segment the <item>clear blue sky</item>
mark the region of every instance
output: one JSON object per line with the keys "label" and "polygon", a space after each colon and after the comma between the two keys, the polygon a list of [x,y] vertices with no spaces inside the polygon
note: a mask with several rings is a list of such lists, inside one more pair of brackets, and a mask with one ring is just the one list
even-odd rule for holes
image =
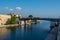
{"label": "clear blue sky", "polygon": [[[33,16],[44,17],[59,17],[60,15],[60,0],[0,0],[0,13],[8,13],[12,12],[19,13],[22,15],[26,16],[30,14],[35,15]],[[23,9],[20,10],[16,10],[16,7],[21,7]],[[8,8],[11,9],[12,11],[11,11],[7,9],[4,8]],[[12,9],[13,9],[14,10],[12,10]]]}

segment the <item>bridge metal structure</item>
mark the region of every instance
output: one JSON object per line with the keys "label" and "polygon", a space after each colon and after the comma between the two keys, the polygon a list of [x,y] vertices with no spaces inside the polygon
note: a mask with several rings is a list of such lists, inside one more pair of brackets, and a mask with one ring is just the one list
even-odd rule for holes
{"label": "bridge metal structure", "polygon": [[60,18],[44,18],[35,17],[31,18],[20,18],[20,20],[37,20],[35,19],[39,20],[43,20],[52,21],[59,21],[60,19]]}
{"label": "bridge metal structure", "polygon": [[25,20],[23,21],[30,20],[44,20],[52,22],[56,22],[59,26],[60,22],[60,18],[41,18],[37,17],[34,17],[30,18],[20,18],[20,20]]}
{"label": "bridge metal structure", "polygon": [[54,27],[48,34],[48,35],[45,40],[60,40],[60,18],[44,18],[35,17],[31,18],[20,18],[20,20],[25,20],[23,21],[30,20],[44,20],[52,22],[56,22],[55,23],[57,22],[58,26],[54,26]]}
{"label": "bridge metal structure", "polygon": [[36,17],[28,18],[30,17],[26,18],[21,18],[18,20],[25,20],[23,21],[30,20],[44,20],[54,22],[58,22],[56,23],[60,24],[60,18],[42,18]]}

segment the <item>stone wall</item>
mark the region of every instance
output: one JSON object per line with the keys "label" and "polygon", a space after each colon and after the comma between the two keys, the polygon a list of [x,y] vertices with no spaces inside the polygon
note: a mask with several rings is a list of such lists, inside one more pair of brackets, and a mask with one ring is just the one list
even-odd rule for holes
{"label": "stone wall", "polygon": [[0,14],[0,25],[2,25],[6,24],[7,20],[11,18],[11,16],[9,15],[4,15]]}

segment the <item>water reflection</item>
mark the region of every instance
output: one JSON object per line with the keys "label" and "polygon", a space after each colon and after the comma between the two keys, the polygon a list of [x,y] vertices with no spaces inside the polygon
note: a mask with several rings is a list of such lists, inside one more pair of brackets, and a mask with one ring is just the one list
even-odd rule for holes
{"label": "water reflection", "polygon": [[0,36],[1,36],[6,34],[10,31],[5,28],[0,28]]}
{"label": "water reflection", "polygon": [[[47,33],[48,32],[44,30],[46,28],[43,27],[45,27],[47,26],[45,25],[43,26],[43,24],[39,25],[41,24],[30,24],[28,25],[23,25],[16,27],[12,27],[4,28],[0,28],[0,40],[36,40],[34,39],[39,40],[43,40],[44,38],[45,36],[46,38]],[[42,29],[42,28],[44,28],[44,29]],[[47,23],[47,25],[48,25],[48,24]],[[47,28],[47,29],[48,29],[49,28]]]}
{"label": "water reflection", "polygon": [[7,27],[6,29],[11,31],[14,32],[16,31],[16,27]]}
{"label": "water reflection", "polygon": [[11,31],[5,28],[0,28],[0,40],[2,40],[6,39],[8,35],[10,32]]}
{"label": "water reflection", "polygon": [[27,30],[32,30],[32,25],[26,25],[26,30],[29,31]]}

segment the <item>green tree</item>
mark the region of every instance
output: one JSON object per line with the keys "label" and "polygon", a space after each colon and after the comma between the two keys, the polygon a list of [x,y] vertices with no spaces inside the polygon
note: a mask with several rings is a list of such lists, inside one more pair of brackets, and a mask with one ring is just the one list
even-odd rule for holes
{"label": "green tree", "polygon": [[28,17],[32,18],[34,16],[30,15]]}
{"label": "green tree", "polygon": [[11,16],[10,24],[15,24],[16,22],[16,16]]}

